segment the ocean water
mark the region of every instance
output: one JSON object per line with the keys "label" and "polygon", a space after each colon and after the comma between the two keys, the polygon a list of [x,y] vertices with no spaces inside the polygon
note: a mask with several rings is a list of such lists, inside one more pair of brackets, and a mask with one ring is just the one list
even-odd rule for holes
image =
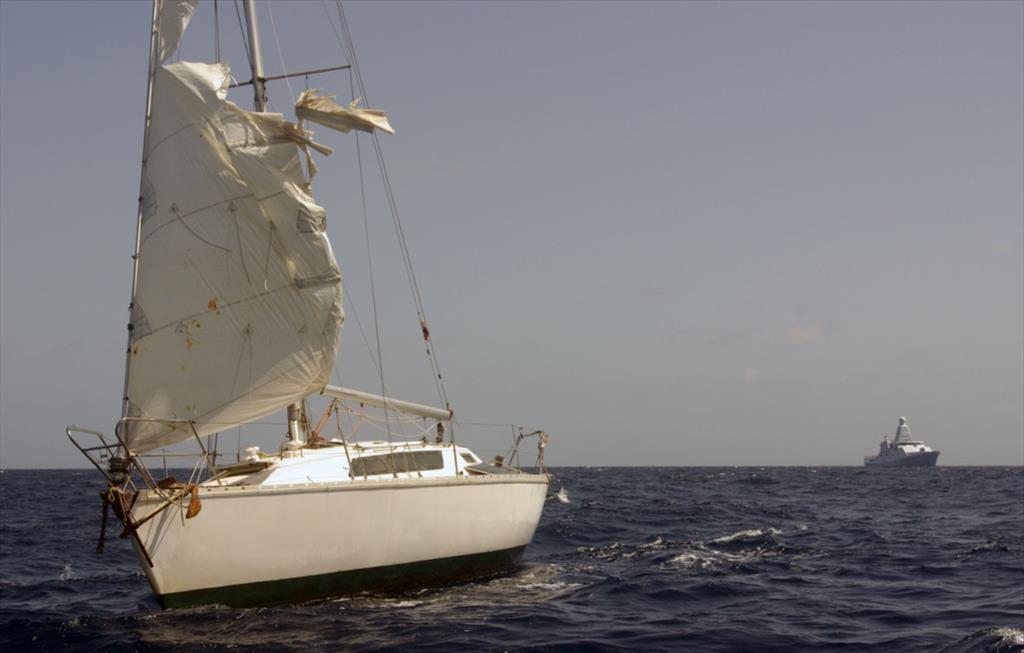
{"label": "ocean water", "polygon": [[207,608],[160,611],[128,543],[108,536],[106,554],[94,554],[100,512],[99,483],[93,471],[6,471],[0,474],[0,651],[163,651],[514,650],[731,651],[735,650],[1024,651],[1024,468],[935,468],[881,471],[852,468],[557,468],[539,529],[520,569],[503,578],[389,596],[360,595],[285,607],[254,609]]}

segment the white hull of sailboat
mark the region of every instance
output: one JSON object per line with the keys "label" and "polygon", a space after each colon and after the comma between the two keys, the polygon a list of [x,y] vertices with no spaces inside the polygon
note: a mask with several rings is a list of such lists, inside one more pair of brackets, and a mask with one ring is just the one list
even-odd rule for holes
{"label": "white hull of sailboat", "polygon": [[[520,474],[495,477],[468,477],[375,481],[266,487],[252,486],[200,487],[201,513],[186,520],[183,505],[165,510],[138,528],[139,541],[152,561],[152,568],[138,551],[155,594],[164,608],[213,603],[241,606],[305,600],[366,589],[380,590],[492,575],[513,567],[536,529],[547,492],[547,475]],[[163,502],[155,493],[145,493],[132,509],[134,519],[141,520]]]}

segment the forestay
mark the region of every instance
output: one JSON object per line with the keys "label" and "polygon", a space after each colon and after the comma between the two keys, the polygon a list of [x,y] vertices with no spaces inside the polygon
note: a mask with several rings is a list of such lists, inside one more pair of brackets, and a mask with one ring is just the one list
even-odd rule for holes
{"label": "forestay", "polygon": [[144,420],[129,420],[124,431],[125,444],[136,453],[192,438],[192,429],[159,422],[167,419],[192,420],[199,436],[260,418],[324,387],[332,368],[343,318],[339,270],[325,232],[326,212],[314,202],[299,156],[311,143],[301,128],[277,114],[247,112],[226,99],[230,74],[226,64],[181,63],[163,64],[174,51],[195,4],[193,0],[162,0],[158,6],[157,27],[170,31],[157,39],[150,129],[143,171],[143,201],[137,287],[133,302],[128,385],[129,416]]}

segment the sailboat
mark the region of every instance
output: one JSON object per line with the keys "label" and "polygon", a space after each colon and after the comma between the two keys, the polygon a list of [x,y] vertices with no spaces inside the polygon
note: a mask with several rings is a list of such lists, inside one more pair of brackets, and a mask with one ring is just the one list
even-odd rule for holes
{"label": "sailboat", "polygon": [[[550,482],[542,460],[547,434],[520,430],[508,455],[485,460],[454,440],[457,422],[444,390],[442,408],[399,399],[380,393],[330,385],[343,320],[341,275],[326,232],[326,212],[312,197],[313,152],[328,155],[331,149],[313,140],[307,121],[342,132],[393,132],[385,112],[337,103],[308,89],[295,103],[296,122],[266,111],[266,82],[291,76],[266,77],[262,65],[254,0],[244,1],[251,81],[235,83],[226,63],[171,62],[199,0],[155,0],[153,4],[144,138],[122,412],[111,437],[97,430],[68,426],[67,435],[106,478],[100,544],[110,514],[120,521],[160,605],[167,608],[212,604],[251,606],[311,600],[358,591],[388,591],[486,577],[514,569],[537,527]],[[218,464],[217,435],[283,410],[288,434],[278,452],[248,447],[228,464]],[[385,422],[416,422],[421,437],[353,441],[339,428],[342,411],[361,417],[378,410]],[[187,481],[159,475],[152,460],[183,443],[195,445],[195,463]],[[254,91],[253,111],[227,100],[228,87],[250,84]],[[532,472],[519,466],[519,444],[535,437],[538,455]],[[331,399],[323,418],[313,427],[307,400],[319,394]],[[417,314],[429,354],[434,349],[418,295]],[[324,422],[332,414],[339,423],[336,437],[327,437]],[[305,75],[355,66],[354,58],[346,65],[292,74]]]}

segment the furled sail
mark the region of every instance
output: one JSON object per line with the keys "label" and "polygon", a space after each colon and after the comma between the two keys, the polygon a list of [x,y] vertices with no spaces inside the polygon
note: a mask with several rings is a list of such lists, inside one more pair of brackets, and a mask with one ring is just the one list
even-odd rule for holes
{"label": "furled sail", "polygon": [[[327,383],[333,365],[342,321],[340,274],[326,233],[326,214],[314,201],[299,158],[310,142],[301,128],[277,114],[249,112],[226,100],[230,74],[227,65],[180,62],[156,66],[152,86],[152,112],[144,164],[141,235],[129,357],[129,417],[123,435],[127,447],[138,453],[192,438],[192,427],[159,420],[191,420],[199,436],[257,419],[319,390]],[[180,12],[184,2],[164,0],[159,10]]]}
{"label": "furled sail", "polygon": [[391,134],[395,133],[384,111],[358,107],[359,99],[355,100],[346,108],[335,103],[333,96],[317,96],[318,89],[310,89],[302,92],[296,102],[295,107],[296,116],[348,134],[353,129],[366,132],[371,132],[377,129]]}

